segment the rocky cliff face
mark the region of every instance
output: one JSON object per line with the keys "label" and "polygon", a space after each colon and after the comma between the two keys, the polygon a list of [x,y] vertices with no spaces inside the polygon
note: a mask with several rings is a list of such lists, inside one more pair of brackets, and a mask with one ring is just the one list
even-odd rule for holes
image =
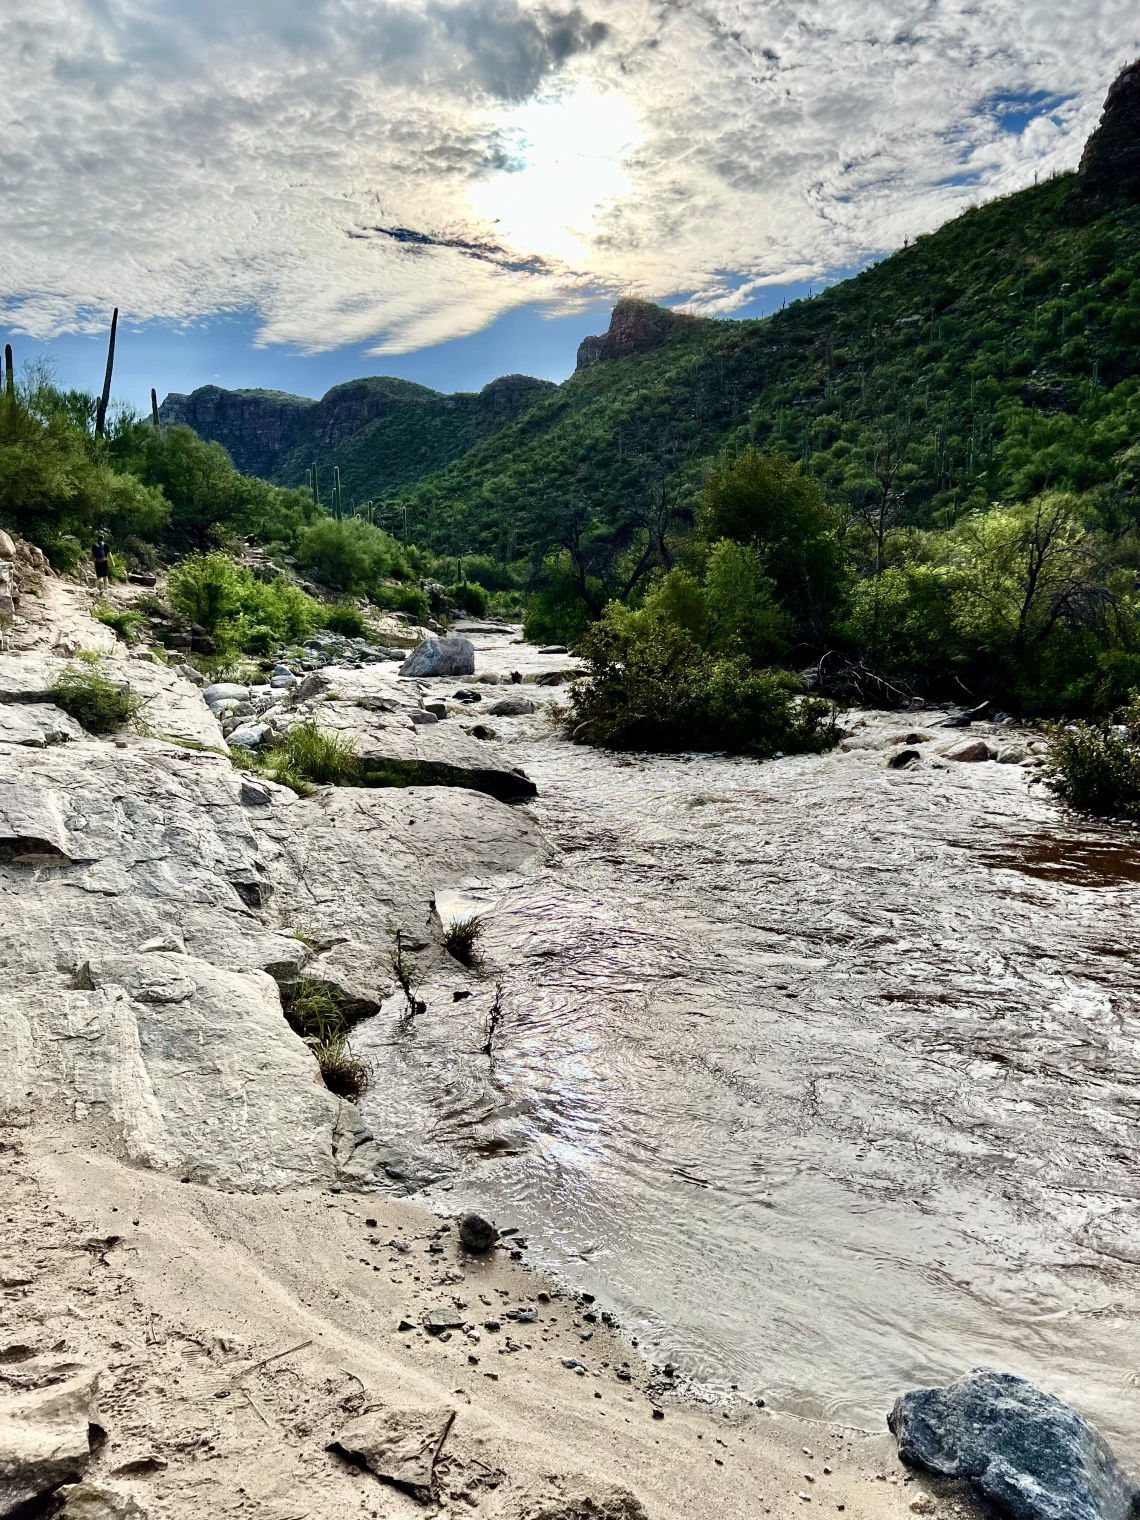
{"label": "rocky cliff face", "polygon": [[582,370],[599,361],[626,357],[646,352],[661,346],[675,330],[695,320],[686,314],[674,312],[650,302],[633,298],[624,298],[613,308],[609,327],[605,335],[587,337],[580,344],[577,355],[576,370]]}
{"label": "rocky cliff face", "polygon": [[382,377],[363,378],[334,387],[320,401],[268,390],[227,390],[214,386],[201,387],[189,395],[171,393],[162,404],[159,417],[164,424],[186,423],[201,437],[224,445],[239,470],[287,485],[304,484],[306,469],[316,460],[319,470],[339,465],[347,489],[368,497],[450,461],[526,409],[553,385],[524,375],[507,375],[489,383],[481,392],[446,395],[409,382]]}
{"label": "rocky cliff face", "polygon": [[1140,59],[1122,71],[1110,88],[1099,125],[1090,137],[1084,149],[1073,194],[1074,203],[1111,200],[1120,197],[1133,200],[1140,200]]}

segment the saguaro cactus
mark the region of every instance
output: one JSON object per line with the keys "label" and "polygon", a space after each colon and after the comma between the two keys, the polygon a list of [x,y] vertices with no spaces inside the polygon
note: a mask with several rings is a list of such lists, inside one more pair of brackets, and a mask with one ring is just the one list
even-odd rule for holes
{"label": "saguaro cactus", "polygon": [[160,421],[156,390],[152,386],[151,391],[152,423],[156,431],[160,431]]}
{"label": "saguaro cactus", "polygon": [[5,393],[10,400],[14,398],[15,393],[13,352],[11,344],[6,344],[4,352],[5,376]]}
{"label": "saguaro cactus", "polygon": [[103,438],[105,431],[106,415],[110,398],[118,318],[119,311],[117,307],[113,311],[109,340],[107,361],[103,389],[97,409],[95,429],[96,437]]}
{"label": "saguaro cactus", "polygon": [[333,474],[334,478],[333,494],[334,506],[334,510],[337,520],[341,519],[343,515],[343,506],[341,488],[339,466],[334,466]]}

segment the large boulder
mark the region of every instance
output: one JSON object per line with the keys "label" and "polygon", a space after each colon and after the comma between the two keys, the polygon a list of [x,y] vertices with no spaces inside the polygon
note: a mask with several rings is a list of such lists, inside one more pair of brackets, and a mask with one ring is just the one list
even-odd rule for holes
{"label": "large boulder", "polygon": [[403,677],[453,677],[473,674],[475,667],[475,649],[470,640],[459,637],[429,638],[422,642],[402,664],[399,674]]}
{"label": "large boulder", "polygon": [[901,1461],[939,1476],[969,1479],[999,1511],[1015,1520],[1130,1520],[1140,1494],[1122,1470],[1106,1442],[1074,1409],[1013,1374],[978,1368],[944,1388],[923,1388],[900,1396],[888,1418],[888,1426],[896,1438]]}
{"label": "large boulder", "polygon": [[521,874],[542,852],[541,834],[526,813],[472,790],[434,785],[430,787],[334,788],[285,808],[271,806],[252,809],[249,814],[260,843],[260,853],[275,880],[274,909],[283,924],[303,925],[307,935],[326,948],[304,967],[303,976],[336,984],[358,1005],[378,1004],[394,987],[387,926],[394,925],[419,933],[441,889],[463,882],[496,880]]}

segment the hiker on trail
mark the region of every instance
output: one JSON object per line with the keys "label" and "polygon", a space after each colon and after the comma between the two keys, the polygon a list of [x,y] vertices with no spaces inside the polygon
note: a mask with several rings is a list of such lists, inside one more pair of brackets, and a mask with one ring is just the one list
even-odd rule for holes
{"label": "hiker on trail", "polygon": [[95,574],[99,588],[105,591],[109,584],[111,555],[102,533],[97,540],[92,550]]}

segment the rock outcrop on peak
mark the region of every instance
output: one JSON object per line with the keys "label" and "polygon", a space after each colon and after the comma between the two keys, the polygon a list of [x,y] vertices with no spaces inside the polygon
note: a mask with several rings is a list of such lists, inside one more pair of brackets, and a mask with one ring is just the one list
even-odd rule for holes
{"label": "rock outcrop on peak", "polygon": [[1140,201],[1140,59],[1121,71],[1110,88],[1099,124],[1087,141],[1080,163],[1070,203],[1106,202],[1119,198]]}
{"label": "rock outcrop on peak", "polygon": [[645,300],[628,297],[619,301],[613,309],[607,334],[585,338],[578,347],[576,369],[582,370],[599,361],[634,356],[660,347],[677,328],[698,320],[685,313],[675,312]]}

